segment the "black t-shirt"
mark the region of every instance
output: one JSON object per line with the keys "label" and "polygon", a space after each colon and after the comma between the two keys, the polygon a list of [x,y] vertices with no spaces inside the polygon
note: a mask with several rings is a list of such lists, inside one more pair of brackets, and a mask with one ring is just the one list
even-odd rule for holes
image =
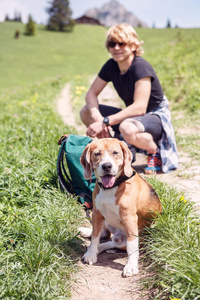
{"label": "black t-shirt", "polygon": [[121,76],[118,64],[112,58],[107,61],[103,66],[98,75],[101,79],[107,82],[111,81],[113,84],[118,94],[125,103],[126,107],[132,104],[134,99],[133,99],[135,84],[136,81],[145,77],[151,77],[151,92],[147,109],[147,113],[153,110],[160,104],[163,99],[163,92],[160,83],[154,70],[150,64],[145,60],[141,57],[135,56],[131,65],[127,72]]}

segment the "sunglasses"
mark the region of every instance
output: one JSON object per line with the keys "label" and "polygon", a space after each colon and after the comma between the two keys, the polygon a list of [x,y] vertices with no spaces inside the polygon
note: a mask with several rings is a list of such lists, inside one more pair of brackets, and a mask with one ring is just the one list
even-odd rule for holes
{"label": "sunglasses", "polygon": [[108,43],[108,47],[111,48],[115,48],[116,44],[117,45],[121,48],[125,47],[127,44],[122,42],[109,41]]}

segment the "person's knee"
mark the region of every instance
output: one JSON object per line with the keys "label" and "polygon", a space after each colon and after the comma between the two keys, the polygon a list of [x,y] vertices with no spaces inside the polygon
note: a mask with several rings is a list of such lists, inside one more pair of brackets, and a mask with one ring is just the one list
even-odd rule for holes
{"label": "person's knee", "polygon": [[123,136],[127,136],[125,137],[131,136],[132,138],[136,137],[137,133],[139,132],[137,127],[132,123],[124,121],[119,125],[119,129],[122,135]]}

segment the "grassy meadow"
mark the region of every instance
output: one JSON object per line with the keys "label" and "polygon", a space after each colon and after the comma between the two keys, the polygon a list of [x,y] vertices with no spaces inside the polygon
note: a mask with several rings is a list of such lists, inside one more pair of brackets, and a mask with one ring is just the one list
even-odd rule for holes
{"label": "grassy meadow", "polygon": [[[24,24],[0,23],[0,142],[1,161],[0,170],[0,299],[66,299],[70,298],[71,274],[78,271],[74,263],[82,254],[83,248],[77,234],[77,227],[84,222],[84,215],[75,197],[69,197],[61,193],[58,184],[56,170],[56,161],[59,148],[57,142],[62,133],[77,133],[76,129],[68,125],[64,125],[56,110],[56,101],[61,90],[67,82],[71,82],[71,103],[77,114],[84,102],[84,98],[90,80],[108,57],[104,44],[106,29],[98,26],[76,26],[73,33],[46,32],[42,26],[37,27],[36,37],[23,36]],[[195,214],[191,203],[187,196],[152,177],[148,179],[155,188],[162,200],[163,212],[147,236],[147,250],[144,255],[144,263],[152,276],[142,284],[147,288],[155,291],[153,299],[174,299],[189,300],[200,299],[200,250],[199,217]],[[144,57],[153,65],[160,79],[165,93],[169,99],[179,151],[184,152],[198,160],[199,156],[199,136],[193,133],[193,129],[198,130],[200,126],[200,29],[138,29],[139,36],[144,42],[145,53]],[[179,128],[191,128],[190,134],[179,134]],[[14,39],[14,33],[17,28],[22,33],[19,39]]]}
{"label": "grassy meadow", "polygon": [[[33,83],[38,82],[47,78],[55,78],[55,76],[64,76],[69,79],[73,76],[81,74],[93,74],[100,68],[101,64],[107,57],[107,53],[104,46],[105,34],[105,29],[98,27],[94,28],[90,26],[76,26],[73,33],[63,34],[64,33],[46,31],[43,26],[38,26],[36,36],[30,37],[24,35],[24,24],[9,23],[0,23],[0,36],[1,40],[0,53],[0,62],[1,66],[0,71],[0,88],[11,87],[20,85],[20,86]],[[14,39],[14,33],[16,28],[20,30],[21,34],[19,39]]]}

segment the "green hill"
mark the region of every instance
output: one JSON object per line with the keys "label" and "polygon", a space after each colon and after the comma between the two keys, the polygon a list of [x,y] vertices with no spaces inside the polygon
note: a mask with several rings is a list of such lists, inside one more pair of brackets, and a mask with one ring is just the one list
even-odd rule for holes
{"label": "green hill", "polygon": [[[79,74],[92,74],[96,72],[107,57],[107,52],[104,46],[105,32],[105,28],[98,26],[75,26],[74,33],[65,33],[46,31],[43,26],[38,26],[36,36],[29,37],[24,35],[25,26],[22,24],[10,23],[6,22],[4,23],[0,23],[0,39],[1,43],[0,50],[0,89],[6,87],[10,87],[29,84],[43,80],[47,78],[54,78],[59,75],[69,78]],[[16,39],[14,37],[15,29],[19,29],[21,33],[20,38]]]}
{"label": "green hill", "polygon": [[[0,50],[0,88],[23,85],[40,81],[49,78],[53,78],[59,75],[69,78],[75,75],[81,74],[86,74],[91,75],[97,73],[99,69],[108,56],[107,51],[104,46],[106,32],[106,28],[100,26],[82,25],[76,25],[72,33],[63,33],[46,31],[44,26],[37,26],[37,32],[36,36],[30,37],[24,35],[25,25],[20,23],[8,22],[0,23],[0,39],[1,43]],[[144,57],[156,66],[158,61],[161,69],[166,62],[166,58],[170,53],[163,53],[163,49],[172,49],[178,39],[192,39],[194,44],[194,37],[197,41],[200,34],[200,29],[183,30],[179,29],[143,29],[139,28],[138,31],[140,39],[144,40],[145,53]],[[20,38],[16,39],[13,37],[17,28],[20,32]],[[188,56],[192,53],[185,52]],[[183,51],[186,50],[184,46]]]}

